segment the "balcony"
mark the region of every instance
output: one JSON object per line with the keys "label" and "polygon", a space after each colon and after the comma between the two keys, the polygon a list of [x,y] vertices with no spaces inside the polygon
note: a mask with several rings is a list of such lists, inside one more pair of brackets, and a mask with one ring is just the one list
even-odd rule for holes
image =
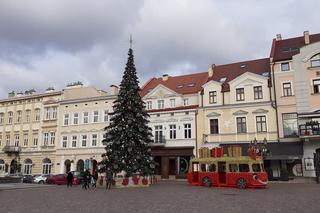
{"label": "balcony", "polygon": [[153,142],[149,145],[153,146],[163,146],[167,143],[166,142],[165,136],[162,136],[154,138]]}
{"label": "balcony", "polygon": [[3,151],[6,153],[20,153],[21,149],[21,147],[19,146],[6,145],[5,147],[4,145]]}
{"label": "balcony", "polygon": [[319,137],[320,137],[320,124],[317,122],[306,122],[306,124],[299,125],[299,132],[300,138]]}

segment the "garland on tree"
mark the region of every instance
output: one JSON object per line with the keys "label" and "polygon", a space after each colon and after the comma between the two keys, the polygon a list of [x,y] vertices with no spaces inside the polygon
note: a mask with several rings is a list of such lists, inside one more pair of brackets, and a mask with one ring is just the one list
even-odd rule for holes
{"label": "garland on tree", "polygon": [[114,103],[114,112],[111,114],[110,125],[104,128],[106,132],[104,135],[103,143],[105,146],[106,153],[102,155],[103,159],[100,163],[102,173],[108,166],[115,173],[125,171],[127,177],[137,174],[144,175],[144,176],[152,174],[154,167],[154,163],[151,156],[151,150],[148,144],[152,142],[151,137],[152,135],[151,130],[148,126],[148,115],[145,109],[145,105],[140,95],[140,90],[139,83],[134,62],[133,50],[129,48],[128,56],[129,56],[121,83],[119,93],[117,99]]}

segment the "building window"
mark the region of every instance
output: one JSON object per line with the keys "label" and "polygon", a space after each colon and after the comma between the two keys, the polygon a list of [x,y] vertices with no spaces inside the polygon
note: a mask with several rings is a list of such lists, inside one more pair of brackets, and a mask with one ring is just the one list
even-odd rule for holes
{"label": "building window", "polygon": [[50,107],[46,107],[45,110],[45,120],[50,120],[51,116],[51,108]]}
{"label": "building window", "polygon": [[88,146],[87,145],[87,135],[82,135],[82,147]]}
{"label": "building window", "polygon": [[38,144],[38,134],[33,134],[33,146],[37,146]]}
{"label": "building window", "polygon": [[35,116],[34,120],[37,122],[41,121],[40,120],[40,109],[35,109]]}
{"label": "building window", "polygon": [[189,139],[191,138],[191,124],[184,124],[184,138]]}
{"label": "building window", "polygon": [[17,111],[17,116],[16,123],[20,124],[21,122],[22,115],[22,111]]}
{"label": "building window", "polygon": [[285,83],[283,83],[283,96],[286,96],[284,97],[288,96],[292,96],[292,94],[291,83],[289,82]]}
{"label": "building window", "polygon": [[314,93],[316,94],[320,93],[320,79],[316,79],[318,80],[313,80],[313,85]]}
{"label": "building window", "polygon": [[314,56],[311,58],[311,67],[320,67],[320,54],[318,54]]}
{"label": "building window", "polygon": [[245,133],[247,132],[246,123],[246,117],[238,117],[236,118],[237,126],[237,133]]}
{"label": "building window", "polygon": [[188,106],[189,104],[187,97],[186,99],[183,99],[183,104],[184,106]]}
{"label": "building window", "polygon": [[286,114],[282,114],[283,125],[284,137],[294,137],[298,136],[298,127],[297,114],[295,113],[284,113]]}
{"label": "building window", "polygon": [[75,135],[73,136],[72,137],[72,146],[73,148],[77,146],[77,136]]}
{"label": "building window", "polygon": [[26,175],[30,175],[32,172],[31,173],[32,169],[32,163],[31,159],[26,159],[24,162],[24,174]]}
{"label": "building window", "polygon": [[244,101],[245,100],[244,89],[245,88],[240,88],[236,89],[236,100],[239,101]]}
{"label": "building window", "polygon": [[216,91],[210,91],[209,94],[209,104],[212,104],[217,103],[217,95]]}
{"label": "building window", "polygon": [[88,115],[89,117],[89,113],[88,112],[84,112],[83,115],[83,122],[84,124],[88,124],[89,119]]}
{"label": "building window", "polygon": [[162,143],[163,135],[162,125],[156,125],[155,128],[155,141],[153,142],[158,143]]}
{"label": "building window", "polygon": [[287,62],[285,63],[281,63],[281,71],[289,71],[290,69],[289,63]]}
{"label": "building window", "polygon": [[51,160],[47,158],[43,160],[43,169],[42,173],[45,174],[51,174],[51,165],[52,167]]}
{"label": "building window", "polygon": [[64,126],[67,126],[69,122],[69,114],[64,114]]}
{"label": "building window", "polygon": [[51,132],[50,135],[50,144],[53,145],[55,144],[55,132]]}
{"label": "building window", "polygon": [[24,140],[23,144],[24,146],[28,146],[28,134],[24,134],[23,137],[23,142]]}
{"label": "building window", "polygon": [[98,122],[99,118],[99,111],[94,111],[93,114],[93,122],[96,123]]}
{"label": "building window", "polygon": [[12,124],[13,120],[13,112],[11,111],[9,112],[8,113],[8,124]]}
{"label": "building window", "polygon": [[157,101],[158,105],[158,109],[163,109],[164,107],[164,100],[159,100]]}
{"label": "building window", "polygon": [[49,133],[44,133],[44,146],[47,146],[49,141]]}
{"label": "building window", "polygon": [[25,122],[28,123],[30,123],[30,119],[31,111],[30,110],[26,110],[26,118]]}
{"label": "building window", "polygon": [[257,132],[265,132],[267,131],[266,116],[256,116],[256,124]]}
{"label": "building window", "polygon": [[170,99],[170,107],[173,108],[175,107],[175,99]]}
{"label": "building window", "polygon": [[73,116],[73,124],[76,125],[78,124],[79,118],[79,113],[74,113]]}
{"label": "building window", "polygon": [[52,119],[57,119],[57,107],[52,107]]}
{"label": "building window", "polygon": [[104,122],[108,122],[109,120],[109,114],[108,110],[104,110]]}
{"label": "building window", "polygon": [[4,120],[4,113],[0,113],[0,125],[2,125]]}
{"label": "building window", "polygon": [[92,134],[92,146],[97,146],[97,134]]}
{"label": "building window", "polygon": [[10,133],[7,133],[6,138],[6,145],[9,146],[10,144]]}
{"label": "building window", "polygon": [[170,125],[169,124],[170,135],[170,139],[176,139],[176,125],[174,124]]}
{"label": "building window", "polygon": [[210,134],[219,134],[219,128],[218,119],[210,119]]}
{"label": "building window", "polygon": [[20,137],[19,134],[16,134],[15,137],[14,144],[17,148],[19,145],[19,141]]}
{"label": "building window", "polygon": [[67,140],[68,140],[67,136],[63,136],[62,139],[62,148],[66,148],[67,146]]}
{"label": "building window", "polygon": [[254,99],[256,100],[264,98],[263,97],[262,86],[255,86],[254,89]]}
{"label": "building window", "polygon": [[147,102],[146,106],[147,110],[151,110],[152,108],[152,101],[147,101],[146,104]]}

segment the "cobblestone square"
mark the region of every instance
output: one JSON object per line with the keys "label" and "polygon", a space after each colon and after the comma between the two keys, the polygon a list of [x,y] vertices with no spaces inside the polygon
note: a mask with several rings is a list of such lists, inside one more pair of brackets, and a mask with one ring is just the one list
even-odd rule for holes
{"label": "cobblestone square", "polygon": [[151,212],[156,213],[170,212],[175,213],[203,213],[222,212],[226,213],[231,212],[277,212],[281,213],[290,212],[319,212],[320,208],[319,198],[320,190],[320,185],[314,184],[273,183],[269,185],[267,189],[255,189],[241,190],[230,188],[210,188],[190,186],[184,181],[160,181],[159,183],[148,188],[113,189],[108,192],[102,188],[83,190],[78,186],[71,188],[64,186],[57,186],[39,187],[20,189],[0,190],[0,200],[1,212],[6,213],[12,213],[25,212],[29,213],[60,212],[107,212],[120,213],[124,212],[147,213]]}

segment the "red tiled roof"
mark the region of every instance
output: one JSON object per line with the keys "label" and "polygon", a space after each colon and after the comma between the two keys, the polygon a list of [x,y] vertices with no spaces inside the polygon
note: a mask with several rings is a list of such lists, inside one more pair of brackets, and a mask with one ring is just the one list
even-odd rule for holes
{"label": "red tiled roof", "polygon": [[230,90],[228,82],[229,82],[241,75],[247,72],[249,72],[261,75],[261,74],[266,72],[270,72],[270,63],[269,58],[262,58],[264,59],[260,59],[248,61],[239,62],[231,64],[220,65],[216,66],[217,65],[212,65],[213,71],[213,76],[209,78],[208,77],[208,81],[213,80],[219,82],[220,82],[220,79],[226,77],[226,81],[222,84],[222,91],[225,92]]}
{"label": "red tiled roof", "polygon": [[148,92],[156,87],[161,84],[162,85],[180,94],[191,94],[196,93],[200,91],[202,86],[207,80],[208,76],[208,72],[203,72],[201,73],[191,74],[187,75],[175,76],[168,76],[168,79],[165,81],[162,80],[162,78],[153,78],[148,81],[142,88],[140,93],[142,97],[146,95]]}
{"label": "red tiled roof", "polygon": [[173,111],[180,110],[193,109],[198,107],[198,105],[190,105],[188,106],[182,106],[173,108],[157,109],[147,110],[148,113],[157,112],[162,112]]}
{"label": "red tiled roof", "polygon": [[[273,61],[277,61],[288,60],[292,59],[292,56],[299,53],[299,48],[305,46],[304,37],[305,36],[302,36],[298,37],[280,40],[273,39],[273,42],[270,54],[270,57],[273,58]],[[314,43],[320,41],[320,33],[316,34],[314,34],[310,35],[310,43]]]}

